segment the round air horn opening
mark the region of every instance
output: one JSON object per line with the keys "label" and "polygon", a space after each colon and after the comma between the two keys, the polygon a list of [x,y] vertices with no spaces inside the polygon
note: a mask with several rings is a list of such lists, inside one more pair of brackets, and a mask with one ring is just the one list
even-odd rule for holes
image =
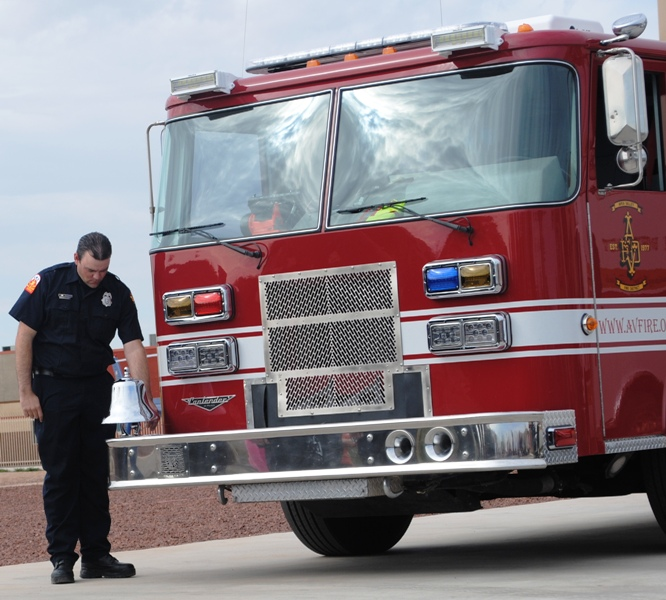
{"label": "round air horn opening", "polygon": [[453,453],[455,446],[455,441],[454,434],[446,428],[441,427],[437,427],[430,430],[426,435],[424,441],[424,449],[429,458],[435,461],[441,462],[447,460]]}
{"label": "round air horn opening", "polygon": [[388,435],[385,442],[385,449],[388,459],[395,464],[403,464],[409,461],[412,457],[414,453],[414,438],[409,432],[402,430],[395,430]]}

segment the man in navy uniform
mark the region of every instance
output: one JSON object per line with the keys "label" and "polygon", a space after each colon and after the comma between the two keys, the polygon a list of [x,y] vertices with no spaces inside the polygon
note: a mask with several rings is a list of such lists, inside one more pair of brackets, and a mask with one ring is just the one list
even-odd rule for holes
{"label": "man in navy uniform", "polygon": [[[51,583],[74,583],[73,567],[79,556],[75,550],[78,541],[81,555],[81,578],[121,578],[135,576],[135,566],[120,562],[110,554],[109,532],[111,521],[109,510],[108,481],[109,476],[107,440],[115,435],[115,425],[103,425],[102,420],[109,414],[113,379],[107,370],[114,360],[111,343],[117,333],[122,343],[131,376],[144,382],[149,406],[157,413],[152,397],[147,359],[135,304],[129,288],[108,271],[112,248],[107,236],[94,232],[80,238],[73,263],[62,263],[43,270],[30,281],[9,314],[19,321],[16,343],[16,358],[20,403],[24,415],[33,419],[41,462],[45,472],[43,492],[48,550],[54,567]],[[158,422],[156,417],[149,425],[154,428]]]}

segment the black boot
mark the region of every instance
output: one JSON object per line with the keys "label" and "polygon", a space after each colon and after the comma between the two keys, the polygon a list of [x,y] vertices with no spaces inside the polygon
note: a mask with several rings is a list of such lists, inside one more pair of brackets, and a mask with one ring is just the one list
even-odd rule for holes
{"label": "black boot", "polygon": [[51,584],[57,584],[74,583],[73,566],[71,562],[63,559],[54,561],[54,569],[51,575]]}
{"label": "black boot", "polygon": [[119,562],[117,559],[110,555],[107,555],[97,560],[91,561],[82,560],[80,575],[82,579],[93,578],[126,578],[134,576],[136,572],[133,564]]}

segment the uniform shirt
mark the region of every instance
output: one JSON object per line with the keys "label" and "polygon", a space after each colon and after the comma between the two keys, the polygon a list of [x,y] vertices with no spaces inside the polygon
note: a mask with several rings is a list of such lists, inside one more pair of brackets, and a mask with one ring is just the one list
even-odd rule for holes
{"label": "uniform shirt", "polygon": [[59,264],[41,271],[30,281],[8,314],[37,332],[33,342],[33,366],[52,370],[57,375],[65,377],[86,377],[101,374],[114,360],[110,345],[117,332],[123,344],[137,339],[143,340],[135,304],[129,288],[111,273],[107,274],[97,288],[90,288],[78,276],[76,264],[72,262]]}

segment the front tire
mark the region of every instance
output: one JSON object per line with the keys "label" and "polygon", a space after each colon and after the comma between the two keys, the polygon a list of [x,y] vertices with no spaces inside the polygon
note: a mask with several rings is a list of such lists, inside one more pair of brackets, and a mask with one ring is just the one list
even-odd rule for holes
{"label": "front tire", "polygon": [[659,449],[644,452],[642,456],[642,468],[644,485],[651,508],[658,523],[664,533],[666,533],[666,449]]}
{"label": "front tire", "polygon": [[355,556],[380,554],[392,548],[403,536],[411,523],[412,515],[399,515],[356,517],[331,517],[318,515],[307,508],[303,502],[290,501],[281,503],[284,514],[291,528],[299,540],[313,552],[326,556]]}

